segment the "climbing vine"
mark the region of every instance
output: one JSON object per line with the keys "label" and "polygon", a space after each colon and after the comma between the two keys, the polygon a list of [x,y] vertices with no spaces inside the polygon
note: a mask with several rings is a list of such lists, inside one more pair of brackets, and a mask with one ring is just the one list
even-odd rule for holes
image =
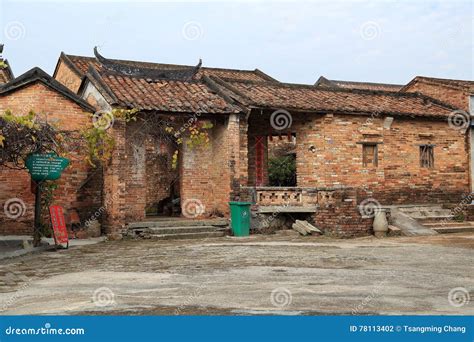
{"label": "climbing vine", "polygon": [[8,67],[8,65],[2,60],[0,60],[0,69],[3,69]]}
{"label": "climbing vine", "polygon": [[[170,125],[166,125],[165,132],[175,137],[177,146],[182,145],[184,140],[187,146],[191,149],[200,146],[208,146],[210,140],[209,135],[209,131],[214,125],[210,122],[205,121],[199,122],[196,118],[192,118],[192,119],[183,125],[176,127]],[[172,160],[172,164],[173,170],[177,168],[179,154],[179,150],[177,148],[173,154]],[[183,134],[186,135],[186,139],[183,139]]]}
{"label": "climbing vine", "polygon": [[59,155],[64,152],[64,135],[52,125],[45,121],[39,120],[34,112],[32,111],[25,115],[14,115],[9,109],[0,116],[0,165],[13,168],[24,169],[26,158],[32,153],[42,153],[53,152]]}
{"label": "climbing vine", "polygon": [[91,166],[96,167],[98,162],[103,163],[110,159],[115,145],[115,141],[109,129],[113,124],[115,120],[122,120],[125,122],[136,121],[137,117],[138,109],[114,109],[110,112],[101,112],[95,113],[92,117],[93,124],[82,131],[82,137],[85,139],[88,153],[86,160]]}

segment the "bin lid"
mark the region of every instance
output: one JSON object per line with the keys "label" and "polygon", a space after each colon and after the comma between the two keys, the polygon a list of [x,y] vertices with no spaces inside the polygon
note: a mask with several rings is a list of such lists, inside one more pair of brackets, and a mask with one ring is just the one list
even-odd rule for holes
{"label": "bin lid", "polygon": [[232,201],[228,203],[231,205],[240,205],[242,206],[247,205],[251,205],[254,203],[250,202],[240,202]]}

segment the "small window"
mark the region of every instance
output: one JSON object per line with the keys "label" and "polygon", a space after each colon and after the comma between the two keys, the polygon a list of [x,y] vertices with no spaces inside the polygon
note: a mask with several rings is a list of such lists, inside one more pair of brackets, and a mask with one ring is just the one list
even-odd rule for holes
{"label": "small window", "polygon": [[362,156],[363,166],[375,166],[375,168],[378,164],[378,151],[377,144],[363,144]]}
{"label": "small window", "polygon": [[420,145],[420,166],[423,168],[433,168],[434,166],[434,146],[432,145]]}

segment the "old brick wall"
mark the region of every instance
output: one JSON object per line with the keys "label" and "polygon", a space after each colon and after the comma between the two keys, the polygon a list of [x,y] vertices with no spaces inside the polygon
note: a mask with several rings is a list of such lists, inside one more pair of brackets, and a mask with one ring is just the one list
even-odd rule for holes
{"label": "old brick wall", "polygon": [[412,84],[408,85],[404,92],[418,92],[422,94],[426,95],[444,102],[469,113],[469,95],[470,95],[468,91],[464,91],[458,88],[443,84],[432,84],[424,82],[417,81]]}
{"label": "old brick wall", "polygon": [[179,195],[179,187],[174,185],[178,180],[177,171],[172,169],[172,157],[175,149],[172,144],[164,139],[159,139],[149,136],[146,141],[146,210],[150,213],[155,213],[158,208],[158,204],[163,200],[169,197],[173,188],[176,195]]}
{"label": "old brick wall", "polygon": [[[314,184],[321,186],[332,186],[343,185],[373,191],[373,196],[383,203],[415,203],[456,201],[458,197],[469,190],[467,146],[465,136],[457,131],[450,128],[447,121],[395,118],[389,129],[383,127],[385,118],[381,117],[368,117],[344,115],[327,115],[323,117],[314,117],[311,121],[295,127],[301,136],[309,137],[304,144],[298,146],[297,161],[298,185],[307,186]],[[362,142],[378,143],[378,166],[362,166]],[[434,144],[434,168],[430,169],[420,167],[420,144]],[[315,146],[315,152],[310,151],[311,146]]]}
{"label": "old brick wall", "polygon": [[61,60],[60,59],[59,64],[57,70],[55,76],[54,74],[55,79],[64,85],[75,93],[77,93],[78,90],[81,84],[81,78],[77,74],[72,71],[72,69]]}
{"label": "old brick wall", "polygon": [[238,116],[233,116],[213,121],[213,127],[210,133],[210,145],[190,148],[183,144],[180,153],[180,189],[182,209],[186,210],[182,205],[188,201],[198,200],[205,209],[204,216],[211,215],[227,215],[229,211],[228,204],[229,200],[233,199],[233,190],[238,188],[241,177],[246,177],[240,173],[242,169],[241,161],[242,153],[240,143],[244,142],[239,135],[239,131],[243,129]]}
{"label": "old brick wall", "polygon": [[143,124],[140,120],[128,122],[126,126],[125,148],[126,152],[126,193],[125,216],[127,222],[139,221],[145,218],[146,198],[146,135],[142,126]]}
{"label": "old brick wall", "polygon": [[[469,190],[468,146],[465,135],[449,127],[448,120],[436,120],[395,117],[389,129],[384,127],[385,116],[328,115],[293,113],[293,122],[290,128],[282,131],[282,134],[296,133],[297,149],[297,185],[301,187],[323,187],[346,186],[362,190],[376,198],[383,204],[400,203],[454,202]],[[250,121],[249,142],[254,134],[271,134],[275,131],[270,124],[270,115],[263,115],[259,113]],[[378,143],[378,166],[362,166],[362,144],[364,143]],[[420,167],[420,144],[434,144],[434,168],[428,169]],[[254,186],[254,164],[252,146],[249,144],[249,184]]]}
{"label": "old brick wall", "polygon": [[358,197],[356,189],[340,189],[326,192],[331,195],[327,197],[322,194],[318,197],[318,202],[319,206],[318,210],[312,217],[317,227],[323,230],[326,235],[341,237],[352,237],[368,235],[374,230],[372,228],[373,218],[363,218],[357,207]]}
{"label": "old brick wall", "polygon": [[[85,112],[80,106],[40,83],[36,83],[16,91],[0,98],[0,112],[10,109],[15,114],[26,114],[30,110],[34,110],[41,118],[46,119],[64,130],[77,135],[79,130],[90,123],[90,113]],[[90,167],[84,157],[85,147],[80,143],[71,147],[68,157],[71,163],[58,182],[59,187],[56,191],[55,204],[62,205],[66,211],[73,208],[77,210],[82,221],[86,219],[101,206],[101,171]],[[3,168],[0,173],[0,202],[2,206],[0,213],[0,234],[31,234],[32,228],[34,196],[30,191],[30,177],[27,171],[20,171]],[[12,220],[5,216],[3,209],[4,202],[12,198],[19,198],[26,204],[26,211],[24,215],[17,219]]]}
{"label": "old brick wall", "polygon": [[125,218],[127,198],[126,191],[126,182],[128,171],[126,166],[127,162],[126,143],[126,124],[122,121],[116,120],[110,130],[110,134],[114,137],[115,143],[111,158],[103,167],[103,205],[100,210],[103,226],[103,231],[111,238],[120,238],[123,230],[125,229]]}

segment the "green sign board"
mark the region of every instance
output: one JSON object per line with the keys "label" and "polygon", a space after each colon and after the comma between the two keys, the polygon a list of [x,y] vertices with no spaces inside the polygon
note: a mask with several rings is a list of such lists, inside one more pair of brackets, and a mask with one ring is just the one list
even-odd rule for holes
{"label": "green sign board", "polygon": [[26,166],[30,173],[33,180],[37,181],[52,180],[56,180],[60,178],[62,172],[69,164],[69,160],[65,158],[59,157],[52,153],[48,154],[32,154],[26,158]]}

